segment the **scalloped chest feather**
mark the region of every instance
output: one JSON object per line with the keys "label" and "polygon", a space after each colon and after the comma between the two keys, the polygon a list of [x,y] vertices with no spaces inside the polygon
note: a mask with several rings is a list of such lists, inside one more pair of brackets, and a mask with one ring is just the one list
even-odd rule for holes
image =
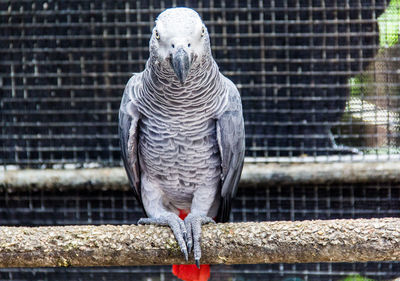
{"label": "scalloped chest feather", "polygon": [[[214,186],[218,188],[221,178],[221,162],[216,133],[216,120],[226,107],[227,101],[227,94],[221,90],[225,88],[217,83],[224,83],[219,73],[218,68],[212,67],[211,72],[196,76],[183,85],[173,83],[169,85],[158,81],[153,81],[151,73],[145,71],[141,74],[144,78],[136,77],[145,81],[143,86],[135,90],[141,115],[139,126],[139,156],[141,171],[158,183],[166,196],[178,207],[189,207],[192,200],[194,191],[201,185]],[[162,79],[163,75],[156,75]]]}

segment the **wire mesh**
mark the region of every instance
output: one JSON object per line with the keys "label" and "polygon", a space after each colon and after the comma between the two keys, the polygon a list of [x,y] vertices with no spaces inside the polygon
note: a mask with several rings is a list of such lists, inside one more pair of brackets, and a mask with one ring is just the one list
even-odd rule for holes
{"label": "wire mesh", "polygon": [[[357,185],[351,184],[326,185],[286,186],[276,186],[267,188],[250,188],[240,189],[233,205],[230,220],[238,222],[245,221],[257,221],[323,219],[341,219],[381,217],[400,217],[400,184],[383,183],[370,183]],[[26,225],[30,226],[51,225],[89,224],[122,224],[133,223],[144,214],[133,195],[131,191],[88,191],[80,190],[59,192],[61,191],[50,191],[40,191],[18,192],[9,193],[0,192],[0,216],[2,225]]]}
{"label": "wire mesh", "polygon": [[148,42],[153,21],[157,14],[167,7],[184,5],[195,8],[202,16],[210,31],[213,53],[222,71],[236,83],[242,96],[246,126],[247,158],[264,157],[266,162],[270,156],[367,155],[398,154],[398,70],[399,56],[396,27],[398,23],[397,1],[371,0],[349,0],[209,1],[30,1],[0,1],[0,35],[1,135],[1,157],[3,164],[36,167],[70,163],[77,164],[95,162],[111,166],[120,164],[116,122],[119,104],[124,85],[132,73],[142,71],[148,55]]}
{"label": "wire mesh", "polygon": [[[210,281],[229,280],[235,280],[242,281],[246,280],[297,281],[332,281],[343,280],[353,272],[355,277],[360,272],[374,280],[390,280],[399,276],[399,263],[380,263],[350,264],[290,264],[231,266],[212,266]],[[122,281],[135,280],[158,281],[178,280],[172,275],[170,266],[154,266],[152,267],[136,267],[94,268],[84,268],[54,269],[46,268],[24,269],[0,269],[0,280],[11,280],[15,281],[36,280],[50,281],[51,280],[103,280]],[[353,278],[352,280],[364,280]]]}

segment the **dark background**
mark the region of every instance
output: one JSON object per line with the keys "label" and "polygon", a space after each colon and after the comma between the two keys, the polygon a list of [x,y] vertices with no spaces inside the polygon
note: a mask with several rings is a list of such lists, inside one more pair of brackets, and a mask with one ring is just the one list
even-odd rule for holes
{"label": "dark background", "polygon": [[201,14],[210,32],[214,56],[222,72],[235,82],[242,96],[246,126],[246,138],[247,156],[255,157],[348,154],[349,149],[335,148],[329,134],[333,126],[336,142],[364,149],[365,144],[358,140],[366,131],[353,132],[357,120],[340,120],[350,92],[348,79],[363,71],[373,60],[379,48],[377,19],[387,4],[381,0],[342,1],[338,0],[313,1],[309,0],[247,1],[0,1],[0,94],[2,158],[3,164],[15,164],[26,167],[50,166],[54,164],[97,162],[109,166],[121,165],[117,132],[117,113],[124,86],[133,72],[141,72],[148,56],[148,42],[155,17],[165,8],[176,5],[193,7]]}

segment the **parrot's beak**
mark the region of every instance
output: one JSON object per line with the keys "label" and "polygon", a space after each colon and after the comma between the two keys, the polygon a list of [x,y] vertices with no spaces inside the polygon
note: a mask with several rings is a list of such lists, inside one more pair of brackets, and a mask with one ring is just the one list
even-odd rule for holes
{"label": "parrot's beak", "polygon": [[182,48],[179,48],[175,53],[170,56],[172,56],[171,60],[171,64],[174,71],[181,83],[184,83],[188,74],[191,65],[188,53]]}

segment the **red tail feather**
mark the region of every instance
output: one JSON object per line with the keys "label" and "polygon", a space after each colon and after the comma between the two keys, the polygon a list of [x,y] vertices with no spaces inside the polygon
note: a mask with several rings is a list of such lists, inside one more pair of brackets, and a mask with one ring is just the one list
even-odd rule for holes
{"label": "red tail feather", "polygon": [[[194,265],[173,265],[172,269],[172,273],[180,279],[186,281],[207,281],[210,277],[210,266],[208,265],[200,265],[200,269],[196,267],[196,265],[192,264]],[[180,211],[179,216],[182,220],[186,217],[188,213],[183,210],[178,210]]]}
{"label": "red tail feather", "polygon": [[200,265],[200,269],[198,269],[196,265],[192,264],[194,265],[173,265],[172,270],[173,274],[179,278],[180,279],[186,281],[206,281],[209,279],[210,275],[210,266],[208,265]]}

